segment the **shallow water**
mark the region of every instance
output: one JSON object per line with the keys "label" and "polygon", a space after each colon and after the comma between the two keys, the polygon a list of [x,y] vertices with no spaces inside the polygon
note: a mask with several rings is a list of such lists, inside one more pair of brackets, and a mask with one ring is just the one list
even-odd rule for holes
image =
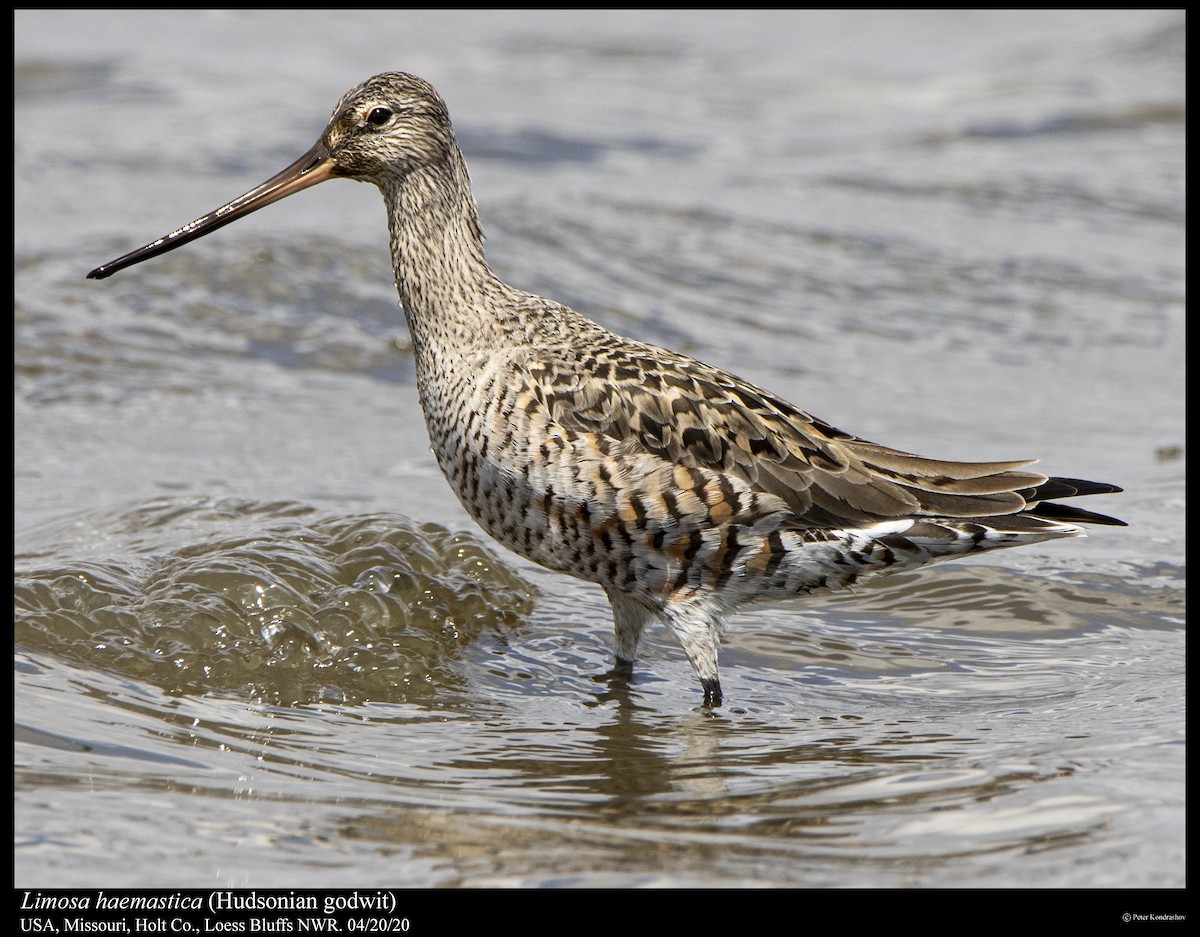
{"label": "shallow water", "polygon": [[[1177,13],[652,13],[34,13],[16,15],[15,883],[19,886],[797,885],[802,886],[1181,887],[1184,875],[1183,16]],[[727,707],[706,714],[682,650],[656,631],[628,686],[598,679],[611,665],[610,613],[599,589],[541,571],[484,540],[436,472],[416,402],[411,354],[393,291],[380,198],[369,186],[322,185],[176,252],[98,283],[84,273],[260,183],[306,149],[343,91],[374,72],[398,67],[428,77],[446,97],[470,165],[494,268],[508,281],[567,302],[613,328],[728,368],[863,437],[945,458],[1040,458],[1047,471],[1117,482],[1128,490],[1097,505],[1132,525],[904,576],[842,596],[748,610],[736,618],[722,658]]]}

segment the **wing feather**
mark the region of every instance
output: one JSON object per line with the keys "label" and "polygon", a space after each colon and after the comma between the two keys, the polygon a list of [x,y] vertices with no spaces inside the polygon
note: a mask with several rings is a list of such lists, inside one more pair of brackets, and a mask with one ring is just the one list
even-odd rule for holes
{"label": "wing feather", "polygon": [[790,513],[789,528],[846,528],[904,516],[987,517],[1024,512],[1046,490],[1046,497],[1111,489],[1108,485],[1081,492],[1078,480],[1047,490],[1048,476],[1023,469],[1034,460],[957,462],[932,459],[870,442],[835,428],[766,391],[718,369],[666,350],[601,333],[608,341],[590,344],[585,356],[576,344],[536,349],[525,362],[532,379],[540,385],[552,419],[568,430],[594,433],[616,443],[622,452],[651,454],[669,463],[740,478],[754,490],[779,497]]}

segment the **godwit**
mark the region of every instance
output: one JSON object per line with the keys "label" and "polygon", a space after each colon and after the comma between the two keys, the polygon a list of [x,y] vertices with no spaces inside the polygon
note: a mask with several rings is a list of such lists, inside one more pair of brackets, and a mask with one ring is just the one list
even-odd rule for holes
{"label": "godwit", "polygon": [[406,73],[377,74],[342,97],[318,143],[281,173],[217,210],[88,274],[98,279],[190,241],[294,192],[339,176],[377,185],[387,205],[395,280],[413,342],[420,399],[437,462],[467,511],[494,539],[536,563],[602,585],[613,607],[618,671],[630,669],[647,623],[665,621],[681,642],[702,684],[705,708],[721,704],[717,648],[725,618],[740,604],[836,589],[872,576],[984,550],[1082,534],[1077,522],[1125,526],[1115,519],[1048,500],[1121,491],[1117,486],[1020,470],[1034,461],[954,462],[925,458],[855,437],[728,373],[671,351],[616,335],[559,303],[513,288],[497,278],[485,262],[482,234],[466,168],[442,98],[427,82]]}

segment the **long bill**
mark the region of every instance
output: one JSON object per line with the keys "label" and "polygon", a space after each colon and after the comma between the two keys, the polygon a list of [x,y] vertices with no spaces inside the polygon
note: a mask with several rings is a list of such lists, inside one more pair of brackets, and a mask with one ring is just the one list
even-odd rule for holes
{"label": "long bill", "polygon": [[174,249],[215,230],[280,199],[330,178],[337,162],[323,142],[319,141],[308,152],[277,175],[225,205],[142,247],[94,269],[86,277],[93,279],[105,278],[120,270]]}

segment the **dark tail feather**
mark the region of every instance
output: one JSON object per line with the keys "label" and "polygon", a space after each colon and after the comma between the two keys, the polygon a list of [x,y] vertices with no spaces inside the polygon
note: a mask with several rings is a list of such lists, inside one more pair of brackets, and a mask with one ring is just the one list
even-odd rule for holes
{"label": "dark tail feather", "polygon": [[1066,505],[1047,503],[1047,499],[1054,499],[1099,494],[1120,493],[1123,489],[1114,485],[1078,479],[1053,477],[1037,487],[1018,491],[1030,503],[1025,513],[1051,520],[1073,523],[1086,523],[1113,526],[1128,526],[1125,522],[1109,516]]}
{"label": "dark tail feather", "polygon": [[1040,503],[1033,508],[1025,512],[1037,517],[1069,523],[1083,523],[1112,526],[1128,526],[1126,522],[1109,516],[1085,510],[1071,506],[1052,503]]}

